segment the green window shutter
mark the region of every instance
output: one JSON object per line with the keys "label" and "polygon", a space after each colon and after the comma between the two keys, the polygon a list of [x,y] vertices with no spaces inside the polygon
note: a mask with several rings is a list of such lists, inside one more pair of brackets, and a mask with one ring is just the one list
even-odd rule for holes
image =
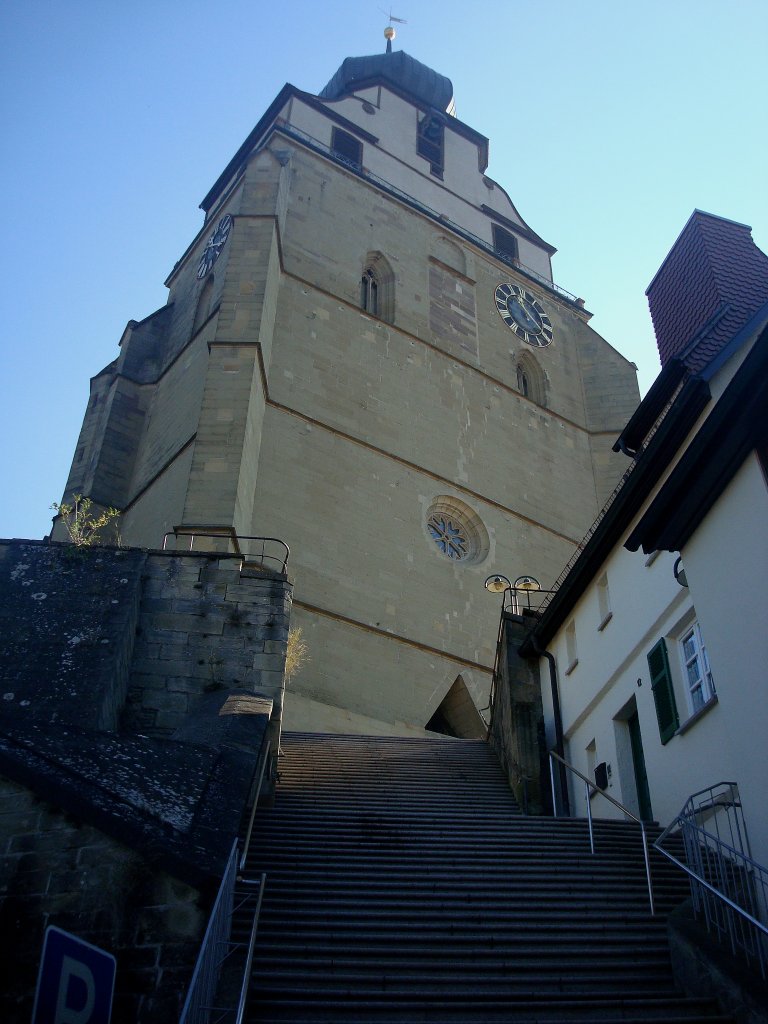
{"label": "green window shutter", "polygon": [[679,722],[668,659],[665,641],[662,637],[647,655],[656,710],[662,744],[666,744],[676,732]]}

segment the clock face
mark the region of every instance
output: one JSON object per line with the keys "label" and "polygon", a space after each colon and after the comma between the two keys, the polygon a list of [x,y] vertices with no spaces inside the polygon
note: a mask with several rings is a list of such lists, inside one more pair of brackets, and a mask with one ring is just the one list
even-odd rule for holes
{"label": "clock face", "polygon": [[534,296],[519,285],[503,283],[497,286],[495,293],[496,306],[502,318],[510,329],[523,341],[533,346],[544,347],[551,343],[553,335],[552,324],[542,305]]}
{"label": "clock face", "polygon": [[205,247],[198,266],[197,278],[201,279],[206,276],[216,261],[227,240],[233,224],[233,218],[228,213],[220,221],[216,229],[208,240]]}

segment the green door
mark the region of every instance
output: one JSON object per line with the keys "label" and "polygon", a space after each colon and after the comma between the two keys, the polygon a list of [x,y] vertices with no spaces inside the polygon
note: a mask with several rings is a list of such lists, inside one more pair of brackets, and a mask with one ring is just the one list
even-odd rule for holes
{"label": "green door", "polygon": [[644,821],[649,821],[653,819],[650,795],[643,750],[641,733],[637,711],[635,711],[627,721],[629,730],[634,771],[638,800],[640,818]]}

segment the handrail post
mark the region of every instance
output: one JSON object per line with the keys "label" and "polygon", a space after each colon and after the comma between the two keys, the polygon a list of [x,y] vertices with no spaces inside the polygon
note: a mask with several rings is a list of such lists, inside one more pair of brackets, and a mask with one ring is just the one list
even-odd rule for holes
{"label": "handrail post", "polygon": [[266,872],[260,875],[259,892],[252,925],[241,988],[235,1020],[235,1024],[242,1024],[246,1008],[251,977],[251,973],[258,925],[266,879]]}
{"label": "handrail post", "polygon": [[647,831],[644,823],[641,820],[641,826],[645,866],[651,915],[655,917],[655,909],[652,885],[652,881],[648,846]]}
{"label": "handrail post", "polygon": [[553,810],[553,817],[558,818],[558,809],[554,773],[554,764],[552,754],[550,751],[549,758],[549,763],[551,787]]}
{"label": "handrail post", "polygon": [[591,851],[593,856],[595,852],[593,828],[593,824],[591,808],[591,804],[589,783],[585,781],[585,793],[589,832]]}
{"label": "handrail post", "polygon": [[239,871],[242,872],[245,867],[254,823],[255,815],[262,785],[265,768],[268,761],[271,747],[271,742],[267,741],[261,763],[258,780],[255,788],[248,828],[246,834],[242,854],[239,865]]}
{"label": "handrail post", "polygon": [[591,804],[589,797],[590,788],[599,793],[612,804],[622,811],[624,815],[640,825],[643,847],[651,915],[655,917],[655,912],[646,827],[644,823],[625,806],[602,790],[599,790],[591,780],[553,750],[549,751],[550,775],[552,781],[553,801],[555,792],[553,763],[556,759],[561,764],[563,768],[579,778],[585,783],[587,803],[587,814],[589,823],[590,843],[594,855],[594,849]]}

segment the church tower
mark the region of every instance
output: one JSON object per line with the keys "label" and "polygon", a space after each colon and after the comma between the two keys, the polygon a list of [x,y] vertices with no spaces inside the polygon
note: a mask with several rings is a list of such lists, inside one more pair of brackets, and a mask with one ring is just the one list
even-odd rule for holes
{"label": "church tower", "polygon": [[125,329],[118,358],[96,375],[66,490],[120,509],[124,544],[157,548],[174,528],[234,537],[278,537],[288,543],[294,588],[293,623],[303,627],[311,660],[289,686],[285,727],[372,733],[419,733],[437,715],[463,736],[483,731],[477,711],[487,704],[496,637],[483,580],[492,572],[535,575],[545,587],[557,576],[625,468],[610,447],[639,400],[633,366],[591,329],[585,304],[552,282],[552,247],[524,222],[503,187],[486,176],[489,140],[454,116],[451,81],[389,45],[386,54],[347,59],[317,96],[286,84],[201,202],[206,220],[167,278],[168,305]]}

